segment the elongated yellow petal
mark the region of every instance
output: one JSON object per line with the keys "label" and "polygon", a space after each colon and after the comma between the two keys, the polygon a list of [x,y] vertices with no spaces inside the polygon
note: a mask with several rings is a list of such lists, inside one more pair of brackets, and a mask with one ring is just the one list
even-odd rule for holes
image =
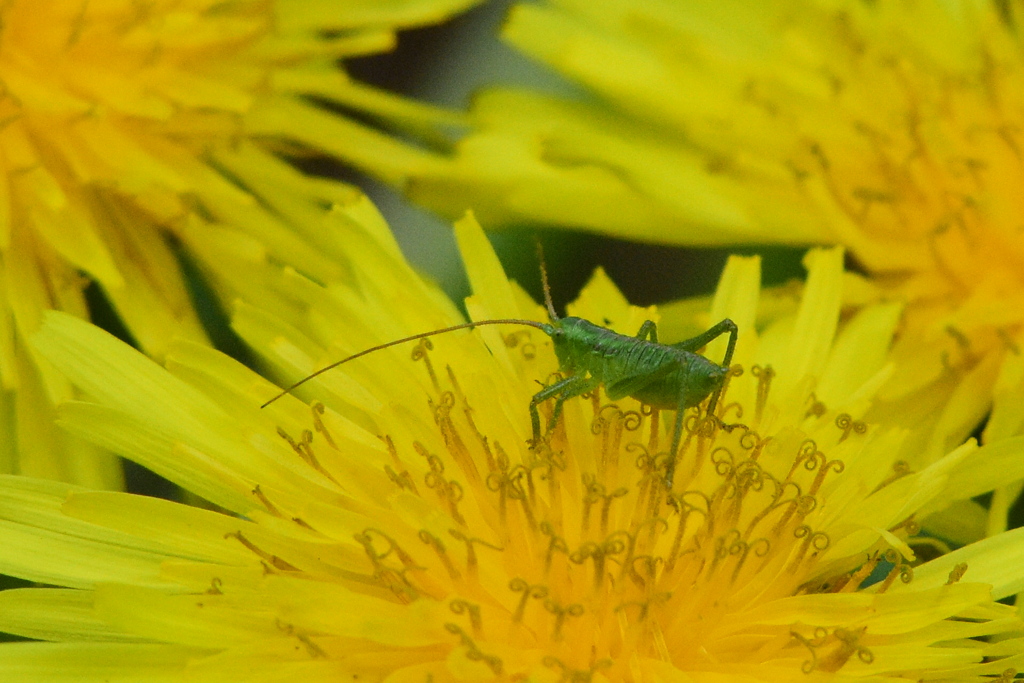
{"label": "elongated yellow petal", "polygon": [[55,683],[105,683],[109,682],[124,683],[168,683],[181,680],[189,660],[205,651],[158,644],[78,643],[19,643],[10,645],[0,663],[0,674],[8,681],[51,681]]}

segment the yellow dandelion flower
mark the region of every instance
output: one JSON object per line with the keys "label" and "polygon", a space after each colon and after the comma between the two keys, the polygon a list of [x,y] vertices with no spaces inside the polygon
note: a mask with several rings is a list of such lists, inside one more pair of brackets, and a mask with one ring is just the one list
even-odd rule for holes
{"label": "yellow dandelion flower", "polygon": [[387,138],[307,100],[313,96],[409,126],[441,120],[439,113],[349,80],[336,60],[391,48],[396,28],[438,20],[471,4],[473,0],[328,1],[324,0],[161,1],[140,3],[123,0],[13,0],[0,5],[0,169],[0,380],[8,423],[0,469],[98,484],[114,484],[117,474],[72,449],[38,425],[51,424],[49,399],[67,396],[60,380],[25,356],[26,340],[38,325],[42,310],[53,308],[88,316],[83,290],[90,281],[98,283],[138,344],[148,352],[161,357],[171,336],[204,337],[189,296],[179,258],[191,259],[220,286],[252,287],[240,273],[267,259],[303,264],[304,272],[324,280],[344,274],[345,260],[316,237],[321,206],[352,196],[351,188],[302,177],[271,154],[273,147],[354,157],[387,153]]}
{"label": "yellow dandelion flower", "polygon": [[934,460],[962,441],[992,408],[984,438],[995,439],[1024,430],[1024,266],[1022,216],[1022,76],[1021,9],[1013,3],[969,1],[875,2],[810,0],[756,3],[612,0],[596,3],[555,0],[514,6],[502,33],[505,40],[586,88],[592,96],[575,100],[525,91],[494,90],[479,97],[472,112],[475,127],[451,158],[438,157],[408,171],[411,196],[453,215],[470,203],[486,224],[543,222],[649,240],[697,245],[740,243],[843,244],[879,286],[872,296],[910,302],[894,354],[899,372],[881,394],[885,404],[874,417],[934,424],[931,434],[919,429],[916,450]]}
{"label": "yellow dandelion flower", "polygon": [[[1024,531],[1003,534],[912,569],[914,519],[952,500],[984,491],[1010,470],[1024,477],[1021,440],[961,447],[927,468],[896,471],[892,460],[905,431],[862,423],[860,415],[889,367],[881,353],[866,368],[851,360],[850,345],[879,343],[869,327],[892,330],[894,307],[874,307],[837,333],[841,252],[814,252],[810,283],[797,315],[779,327],[753,332],[758,293],[757,261],[732,261],[710,315],[732,314],[742,326],[737,366],[719,409],[722,425],[689,412],[672,488],[665,488],[667,421],[629,399],[612,404],[600,392],[570,402],[545,447],[529,448],[528,400],[556,366],[547,340],[491,327],[440,336],[413,349],[390,348],[324,375],[303,390],[319,399],[307,405],[291,395],[261,411],[258,407],[276,388],[239,364],[198,343],[175,343],[166,370],[76,317],[50,312],[34,343],[91,401],[62,405],[61,424],[72,432],[143,463],[222,508],[216,511],[117,492],[93,492],[62,483],[0,476],[0,570],[52,586],[0,592],[0,629],[48,642],[0,645],[0,675],[21,680],[310,681],[557,681],[1010,680],[1024,657],[1024,625],[1013,608],[992,601],[1024,587]],[[379,219],[339,208],[330,222],[338,237],[360,243],[365,269],[357,286],[320,286],[286,271],[277,285],[295,302],[291,320],[245,308],[237,325],[267,355],[296,368],[342,348],[423,330],[422,323],[457,323],[453,306],[411,272]],[[456,228],[475,293],[466,303],[473,318],[542,312],[502,272],[478,226],[468,219]],[[631,331],[656,312],[631,307],[600,274],[572,310]]]}

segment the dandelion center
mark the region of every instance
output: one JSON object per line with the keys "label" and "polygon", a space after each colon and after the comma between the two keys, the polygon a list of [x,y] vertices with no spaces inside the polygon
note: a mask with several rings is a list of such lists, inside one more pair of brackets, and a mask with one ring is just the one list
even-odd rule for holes
{"label": "dandelion center", "polygon": [[[427,401],[441,449],[417,440],[405,445],[386,433],[380,435],[390,457],[384,468],[396,494],[415,498],[424,507],[424,527],[376,525],[356,533],[368,579],[401,602],[435,601],[456,658],[496,675],[548,671],[559,680],[589,681],[596,674],[625,681],[656,661],[695,671],[726,661],[738,666],[787,659],[805,671],[837,671],[852,658],[867,664],[874,658],[861,630],[822,623],[767,623],[757,608],[788,596],[856,591],[873,574],[882,593],[897,579],[910,580],[909,568],[889,544],[877,543],[825,566],[820,557],[832,545],[823,494],[844,475],[843,455],[859,449],[868,429],[849,415],[836,415],[811,397],[806,410],[810,431],[790,427],[770,434],[758,433],[774,371],[754,366],[747,376],[757,387],[753,406],[724,400],[716,420],[693,408],[686,413],[670,491],[666,491],[672,421],[634,401],[607,402],[601,389],[566,403],[565,417],[539,446],[503,442],[482,430],[474,417],[480,396],[467,397],[453,368],[437,374],[423,345],[412,355],[423,362],[435,392]],[[319,418],[301,440],[282,434],[303,460],[318,469],[315,450],[331,447],[331,436]],[[912,520],[892,530],[894,538],[917,532]],[[745,373],[737,364],[730,374],[733,381]]]}

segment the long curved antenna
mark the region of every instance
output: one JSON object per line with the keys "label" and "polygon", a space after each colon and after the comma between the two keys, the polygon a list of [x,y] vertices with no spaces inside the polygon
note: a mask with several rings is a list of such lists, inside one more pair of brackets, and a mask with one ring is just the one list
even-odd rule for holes
{"label": "long curved antenna", "polygon": [[544,294],[546,307],[551,321],[556,321],[559,319],[554,309],[551,295],[542,244],[538,238],[536,244]]}
{"label": "long curved antenna", "polygon": [[330,364],[318,370],[287,387],[260,406],[261,410],[300,386],[324,373],[350,361],[386,348],[419,339],[462,329],[488,325],[507,324],[516,324],[530,326],[545,331],[543,324],[528,320],[520,319],[495,319],[475,322],[465,323],[405,337],[372,347]]}

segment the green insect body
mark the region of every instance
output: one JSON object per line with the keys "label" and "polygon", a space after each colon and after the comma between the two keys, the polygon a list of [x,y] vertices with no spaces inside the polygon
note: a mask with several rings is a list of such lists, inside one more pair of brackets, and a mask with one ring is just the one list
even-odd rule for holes
{"label": "green insect body", "polygon": [[[549,323],[520,319],[494,319],[461,324],[406,337],[372,347],[324,367],[286,388],[261,406],[265,407],[306,382],[336,367],[384,348],[457,330],[489,325],[523,325],[539,329],[550,337],[564,378],[540,390],[531,400],[529,406],[532,430],[531,448],[537,449],[556,427],[564,402],[602,386],[611,401],[629,396],[656,409],[676,410],[676,414],[665,480],[667,489],[671,491],[677,451],[680,443],[685,410],[699,405],[711,395],[706,414],[712,415],[728,374],[737,339],[737,326],[727,318],[700,335],[675,344],[665,345],[658,343],[656,323],[645,321],[635,337],[626,336],[577,317],[559,318],[555,313],[541,254],[541,271]],[[724,333],[730,334],[727,348],[721,366],[700,355],[696,351]],[[556,402],[542,438],[539,405],[551,399]]]}
{"label": "green insect body", "polygon": [[[373,347],[326,366],[288,387],[260,407],[265,407],[309,380],[338,366],[384,348],[452,331],[487,325],[525,325],[539,329],[550,337],[564,378],[544,388],[534,395],[529,404],[532,430],[531,448],[538,448],[543,442],[538,405],[554,398],[554,408],[545,433],[550,434],[556,426],[565,401],[603,386],[610,401],[629,396],[656,409],[677,410],[666,475],[666,487],[671,490],[677,450],[680,442],[685,410],[698,405],[712,395],[706,414],[712,414],[728,373],[737,338],[737,327],[731,320],[725,319],[701,335],[675,344],[663,345],[658,342],[656,324],[650,320],[644,323],[635,337],[626,336],[577,317],[557,318],[548,300],[551,322],[543,323],[521,319],[488,320],[462,324],[406,337]],[[695,352],[725,332],[730,335],[723,363],[719,365]]]}
{"label": "green insect body", "polygon": [[[714,394],[707,413],[712,415],[719,394],[725,383],[737,338],[737,327],[731,320],[725,319],[701,335],[675,344],[663,345],[658,342],[656,323],[649,321],[644,322],[635,338],[626,336],[577,317],[556,318],[552,317],[552,321],[540,328],[551,337],[561,370],[567,376],[538,392],[529,403],[534,447],[541,443],[539,404],[553,398],[555,403],[547,428],[548,434],[555,428],[565,401],[603,386],[608,399],[615,401],[628,396],[657,409],[676,410],[676,423],[673,431],[666,481],[670,489],[676,455],[681,438],[683,417],[686,409],[696,406]],[[695,352],[725,332],[730,335],[725,357],[721,366]]]}

